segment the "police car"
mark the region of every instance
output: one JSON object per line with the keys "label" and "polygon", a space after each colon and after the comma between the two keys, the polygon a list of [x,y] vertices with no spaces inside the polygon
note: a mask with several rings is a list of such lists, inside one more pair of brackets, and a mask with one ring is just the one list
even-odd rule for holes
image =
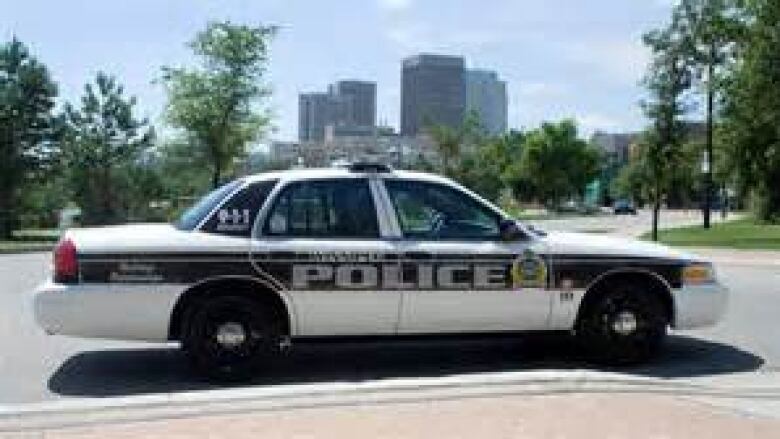
{"label": "police car", "polygon": [[356,164],[340,168],[272,172],[238,179],[207,194],[173,224],[140,224],[68,230],[55,248],[53,279],[38,289],[33,303],[37,322],[49,334],[148,341],[178,341],[197,368],[215,378],[247,377],[296,340],[352,336],[388,336],[496,333],[519,331],[570,331],[595,358],[615,363],[633,363],[647,359],[659,349],[668,327],[686,329],[715,324],[725,309],[726,291],[717,280],[710,262],[659,245],[577,233],[545,233],[521,224],[481,197],[447,178],[423,173],[399,171],[375,164]]}

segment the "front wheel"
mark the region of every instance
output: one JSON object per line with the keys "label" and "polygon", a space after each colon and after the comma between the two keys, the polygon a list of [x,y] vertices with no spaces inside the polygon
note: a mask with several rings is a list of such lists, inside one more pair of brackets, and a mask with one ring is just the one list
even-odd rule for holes
{"label": "front wheel", "polygon": [[578,322],[576,332],[581,345],[591,358],[599,362],[614,365],[626,365],[639,363],[648,360],[658,352],[666,335],[668,320],[664,311],[664,307],[658,296],[651,290],[637,283],[623,282],[605,286],[600,294],[586,306]]}
{"label": "front wheel", "polygon": [[244,380],[250,378],[264,366],[269,364],[280,352],[283,338],[282,326],[279,318],[261,303],[244,297],[236,296],[220,296],[207,299],[194,308],[184,323],[182,347],[197,371],[212,379],[223,381]]}

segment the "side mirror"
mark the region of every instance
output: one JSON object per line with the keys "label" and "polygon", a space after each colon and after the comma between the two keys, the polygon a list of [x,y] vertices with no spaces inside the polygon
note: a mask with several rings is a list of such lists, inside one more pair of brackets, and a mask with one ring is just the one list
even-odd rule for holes
{"label": "side mirror", "polygon": [[515,220],[502,220],[499,225],[500,236],[503,241],[516,241],[521,239],[525,236],[521,228],[520,228]]}

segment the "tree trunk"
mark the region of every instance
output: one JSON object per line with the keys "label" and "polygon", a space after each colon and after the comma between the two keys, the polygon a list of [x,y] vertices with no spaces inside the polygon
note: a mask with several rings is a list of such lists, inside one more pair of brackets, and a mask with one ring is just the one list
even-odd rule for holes
{"label": "tree trunk", "polygon": [[103,182],[102,186],[103,200],[103,213],[102,224],[115,224],[118,219],[115,211],[112,190],[111,172],[109,167],[106,166],[103,171]]}
{"label": "tree trunk", "polygon": [[10,210],[10,203],[5,202],[10,198],[10,194],[6,193],[2,193],[0,196],[0,240],[6,240],[10,238],[12,233],[14,218]]}
{"label": "tree trunk", "polygon": [[656,186],[654,199],[653,201],[652,224],[652,241],[658,241],[658,230],[660,211],[660,197],[660,187]]}
{"label": "tree trunk", "polygon": [[759,202],[758,215],[761,220],[772,223],[776,223],[780,222],[780,189],[778,189],[778,182],[780,182],[780,169],[775,172],[772,172],[766,179],[763,190],[759,192]]}
{"label": "tree trunk", "polygon": [[219,165],[215,163],[215,164],[212,176],[212,188],[215,189],[219,187],[219,185],[221,178],[221,169]]}

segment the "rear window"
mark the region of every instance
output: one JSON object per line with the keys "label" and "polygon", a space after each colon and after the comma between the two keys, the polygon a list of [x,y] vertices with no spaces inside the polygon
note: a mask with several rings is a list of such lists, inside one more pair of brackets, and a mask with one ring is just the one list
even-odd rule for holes
{"label": "rear window", "polygon": [[185,211],[176,222],[175,225],[179,230],[191,231],[195,229],[206,217],[224,198],[235,190],[243,182],[240,180],[235,180],[220,187],[207,194],[192,206]]}
{"label": "rear window", "polygon": [[217,211],[208,219],[202,230],[205,232],[237,237],[251,237],[252,228],[258,214],[277,182],[276,180],[268,180],[253,183],[242,189],[219,207]]}

